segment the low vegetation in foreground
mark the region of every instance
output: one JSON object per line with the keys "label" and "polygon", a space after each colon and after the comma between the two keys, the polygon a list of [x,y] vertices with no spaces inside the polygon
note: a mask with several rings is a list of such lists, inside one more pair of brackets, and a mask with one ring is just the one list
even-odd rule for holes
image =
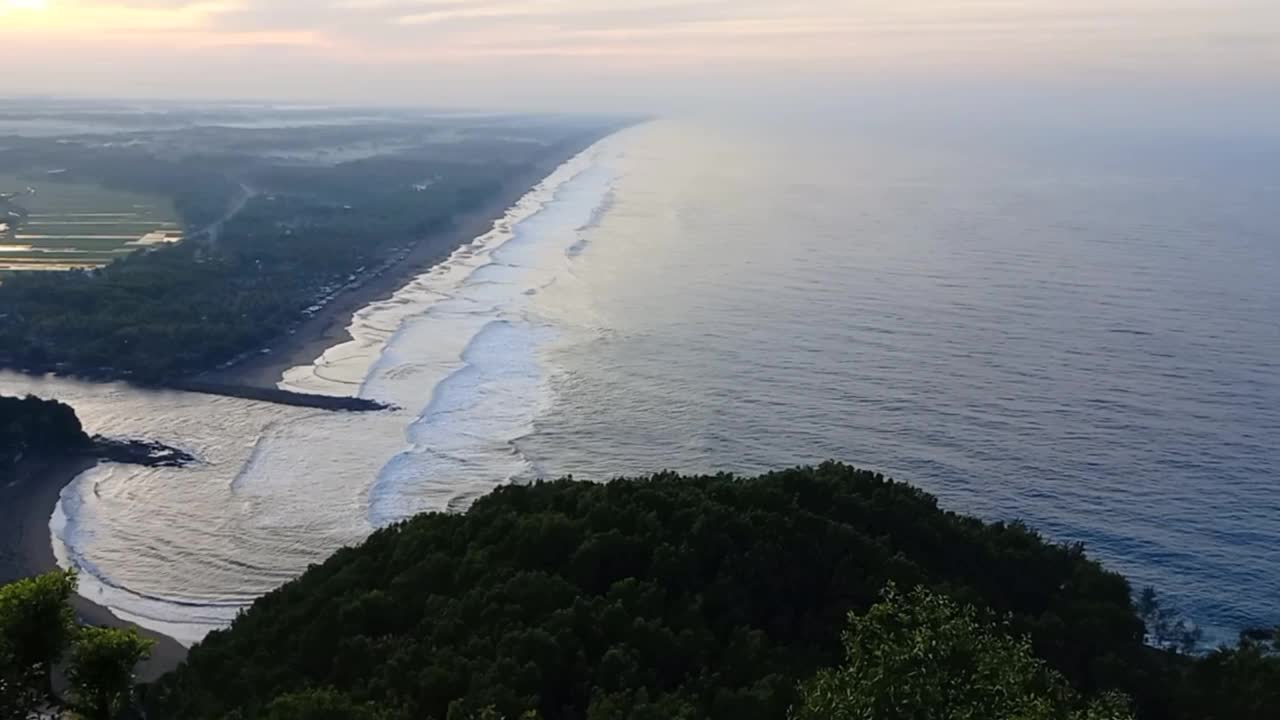
{"label": "low vegetation in foreground", "polygon": [[[69,601],[77,585],[72,573],[53,573],[0,587],[0,720],[28,720],[34,717],[59,717],[68,715],[86,720],[110,720],[132,713],[134,706],[133,668],[150,653],[150,642],[131,630],[77,626]],[[62,682],[55,682],[55,676],[60,670]]]}
{"label": "low vegetation in foreground", "polygon": [[[878,475],[835,463],[748,478],[660,476],[602,484],[562,481],[499,489],[462,515],[425,515],[377,532],[361,547],[346,549],[256,603],[228,629],[208,636],[180,669],[138,693],[139,706],[115,684],[107,717],[201,720],[502,720],[1273,720],[1280,715],[1280,649],[1260,634],[1200,658],[1152,647],[1126,581],[1086,558],[1080,547],[1048,544],[1025,526],[983,522],[941,510],[930,495]],[[12,629],[44,626],[12,622],[13,604],[0,604],[0,664],[9,663]],[[1145,592],[1141,611],[1168,632],[1171,615]]]}

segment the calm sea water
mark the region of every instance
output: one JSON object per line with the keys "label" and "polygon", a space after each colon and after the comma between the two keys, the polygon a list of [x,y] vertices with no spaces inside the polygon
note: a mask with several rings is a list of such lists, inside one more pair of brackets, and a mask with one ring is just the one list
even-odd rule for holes
{"label": "calm sea water", "polygon": [[521,446],[543,473],[604,477],[659,468],[751,472],[834,457],[884,471],[933,491],[951,508],[993,519],[1023,519],[1056,540],[1077,541],[1138,584],[1153,584],[1197,620],[1226,637],[1242,626],[1280,621],[1280,344],[1280,180],[1274,145],[1261,144],[1251,153],[1221,140],[1081,138],[1058,145],[1031,137],[896,141],[882,134],[792,133],[658,125],[635,132],[620,160],[610,208],[590,232],[572,282],[557,288],[547,315],[553,325],[572,328],[546,356],[556,402]]}
{"label": "calm sea water", "polygon": [[249,600],[382,524],[425,510],[457,510],[499,483],[569,474],[594,480],[658,470],[754,472],[835,458],[883,471],[937,493],[948,507],[992,519],[1023,519],[1058,541],[1077,541],[1139,585],[1152,584],[1219,639],[1252,625],[1280,620],[1280,196],[1280,146],[1263,141],[1111,134],[946,136],[832,127],[795,128],[664,121],[627,130],[576,159],[536,190],[491,233],[353,321],[354,340],[285,375],[287,387],[389,400],[405,410],[374,415],[336,415],[222,399],[0,375],[0,392],[31,390],[77,403],[92,430],[158,438],[189,448],[206,462],[184,471],[100,466],[69,487],[53,523],[62,560],[87,572],[86,594],[189,643],[226,621]]}

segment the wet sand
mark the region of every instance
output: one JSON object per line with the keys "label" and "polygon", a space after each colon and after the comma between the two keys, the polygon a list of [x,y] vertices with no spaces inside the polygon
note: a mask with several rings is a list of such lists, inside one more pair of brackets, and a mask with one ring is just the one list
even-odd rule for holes
{"label": "wet sand", "polygon": [[[30,458],[19,464],[14,482],[0,488],[0,507],[3,511],[5,523],[0,523],[0,584],[58,569],[52,545],[49,523],[62,490],[78,475],[96,464],[97,459],[84,457]],[[139,680],[150,681],[176,667],[186,656],[187,650],[173,639],[120,620],[105,608],[77,595],[73,599],[73,606],[81,622],[95,626],[132,627],[155,642],[150,659],[138,667]]]}
{"label": "wet sand", "polygon": [[475,210],[457,216],[449,227],[425,236],[415,243],[404,258],[378,275],[353,288],[343,291],[313,317],[302,322],[294,330],[266,347],[270,352],[253,356],[227,369],[201,374],[199,381],[275,389],[286,371],[296,366],[310,364],[329,349],[352,340],[348,329],[355,313],[371,304],[388,299],[419,275],[446,259],[458,248],[489,232],[512,206],[563,163],[594,144],[599,137],[537,162],[529,170],[509,178],[491,200]]}
{"label": "wet sand", "polygon": [[[449,227],[415,241],[404,257],[384,271],[335,297],[325,308],[296,327],[293,332],[267,346],[270,352],[252,356],[231,368],[205,373],[193,379],[199,382],[275,389],[288,369],[314,361],[330,348],[352,340],[347,329],[355,313],[367,306],[386,299],[432,266],[448,258],[456,249],[489,232],[506,211],[558,167],[608,133],[553,154],[508,179],[491,200],[475,210],[457,216]],[[18,481],[0,489],[0,507],[7,521],[0,529],[0,583],[58,569],[48,526],[62,489],[97,461],[86,458],[27,460],[20,469]],[[148,682],[176,667],[186,656],[187,650],[171,638],[139,627],[140,632],[156,642],[151,659],[139,668],[139,679]],[[109,610],[77,595],[73,604],[82,621],[92,624],[118,627],[138,627],[115,617]]]}

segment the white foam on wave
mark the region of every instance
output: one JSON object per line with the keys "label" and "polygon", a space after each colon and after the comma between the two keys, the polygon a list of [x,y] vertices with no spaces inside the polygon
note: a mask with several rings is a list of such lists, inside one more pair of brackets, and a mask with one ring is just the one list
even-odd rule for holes
{"label": "white foam on wave", "polygon": [[65,488],[51,524],[58,563],[81,572],[81,594],[127,619],[190,644],[228,623],[256,597],[288,580],[343,546],[359,542],[375,528],[427,510],[460,510],[495,486],[529,474],[532,468],[515,447],[550,401],[550,388],[537,351],[557,336],[557,329],[537,315],[539,292],[569,275],[585,229],[606,205],[612,183],[607,141],[570,160],[524,197],[490,231],[406,285],[391,298],[362,309],[351,322],[352,340],[330,349],[310,365],[289,369],[280,385],[296,391],[377,398],[402,409],[370,414],[327,413],[180,394],[156,395],[120,388],[108,403],[96,387],[67,384],[68,399],[89,410],[90,426],[113,408],[109,424],[90,429],[184,443],[206,461],[190,468],[143,469],[104,463]]}
{"label": "white foam on wave", "polygon": [[535,347],[550,335],[546,330],[522,323],[494,319],[473,339],[463,357],[464,365],[437,386],[428,407],[407,432],[411,448],[393,458],[381,472],[369,495],[369,522],[379,527],[425,510],[458,510],[491,488],[528,471],[528,462],[511,446],[511,441],[531,430],[534,418],[546,407],[547,386],[545,378],[534,357]]}
{"label": "white foam on wave", "polygon": [[[416,277],[386,300],[373,303],[356,313],[347,329],[353,339],[328,349],[312,363],[295,367],[285,372],[279,386],[284,389],[317,394],[371,397],[373,392],[367,385],[379,376],[378,366],[395,362],[385,354],[392,351],[396,336],[412,322],[430,316],[437,305],[456,299],[459,290],[483,281],[476,273],[491,270],[494,263],[493,253],[515,239],[520,228],[547,211],[549,205],[566,185],[597,165],[603,148],[599,143],[562,165],[506,211],[489,232],[456,250],[449,258]],[[492,307],[476,306],[476,312],[489,312]],[[474,292],[469,301],[481,301],[482,297]],[[446,312],[456,316],[456,308]]]}
{"label": "white foam on wave", "polygon": [[[513,442],[532,431],[534,420],[548,408],[552,390],[538,357],[538,349],[557,337],[557,328],[539,317],[536,304],[539,291],[567,275],[574,260],[570,250],[581,243],[580,232],[607,199],[613,178],[607,164],[595,163],[558,188],[554,200],[513,228],[510,239],[488,252],[488,263],[477,268],[446,302],[436,304],[427,315],[406,323],[386,350],[366,386],[376,397],[403,397],[400,386],[415,385],[415,368],[450,368],[450,374],[433,385],[428,403],[406,434],[410,447],[387,463],[370,492],[369,521],[378,527],[424,510],[458,510],[497,485],[534,472]],[[470,337],[462,353],[440,357],[438,336],[443,326]]]}
{"label": "white foam on wave", "polygon": [[348,395],[358,385],[358,395],[421,410],[404,432],[402,451],[387,461],[369,491],[367,521],[374,528],[429,510],[458,510],[497,485],[531,473],[531,467],[514,446],[514,440],[532,431],[534,419],[547,407],[551,390],[537,359],[538,348],[555,338],[556,330],[537,318],[535,304],[539,291],[566,275],[583,243],[582,231],[596,221],[612,194],[613,170],[601,157],[607,152],[599,146],[562,166],[506,214],[489,233],[455,252],[449,260],[423,274],[384,303],[376,303],[358,314],[349,330],[355,339],[324,354],[313,364],[288,371],[281,387]]}
{"label": "white foam on wave", "polygon": [[93,522],[81,514],[84,503],[79,493],[87,485],[92,486],[91,479],[87,483],[78,481],[65,488],[50,521],[54,553],[59,566],[78,571],[78,595],[109,609],[119,618],[164,634],[189,647],[202,639],[212,630],[227,626],[252,598],[229,598],[220,602],[198,602],[179,598],[147,595],[117,584],[80,549],[93,543]]}

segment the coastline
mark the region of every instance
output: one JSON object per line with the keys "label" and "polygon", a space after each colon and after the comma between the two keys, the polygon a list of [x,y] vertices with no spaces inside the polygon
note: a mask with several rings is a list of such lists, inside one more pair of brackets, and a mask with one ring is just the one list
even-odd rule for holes
{"label": "coastline", "polygon": [[[17,466],[15,482],[0,488],[0,507],[5,508],[7,522],[0,526],[0,583],[6,582],[59,569],[53,550],[49,523],[63,489],[79,475],[98,464],[97,458],[81,456],[27,458]],[[177,667],[186,657],[187,649],[169,637],[119,619],[107,609],[77,594],[72,599],[73,608],[81,622],[91,625],[134,629],[155,642],[150,659],[139,666],[137,672],[139,680],[151,681]]]}
{"label": "coastline", "polygon": [[[348,329],[356,313],[371,304],[386,300],[418,276],[451,256],[455,250],[488,233],[507,211],[564,163],[623,128],[614,128],[567,147],[549,148],[546,156],[505,180],[488,202],[455,217],[449,226],[415,240],[401,258],[374,276],[336,296],[326,307],[265,347],[271,352],[256,354],[229,368],[206,372],[175,385],[196,393],[222,387],[218,394],[241,395],[275,391],[286,370],[313,362],[329,349],[352,339]],[[64,488],[82,473],[95,466],[99,459],[88,456],[27,458],[18,466],[15,481],[0,488],[0,503],[9,522],[0,527],[0,583],[57,570],[49,523]],[[78,619],[90,625],[133,628],[155,642],[150,659],[138,667],[138,679],[147,683],[176,668],[186,657],[188,650],[172,638],[119,619],[106,608],[78,594],[72,600]]]}
{"label": "coastline", "polygon": [[563,164],[623,128],[615,128],[562,151],[549,151],[548,155],[522,172],[507,179],[490,200],[479,207],[456,216],[448,227],[426,235],[415,241],[404,257],[376,276],[339,294],[324,308],[295,327],[292,332],[265,346],[270,352],[252,356],[229,368],[203,373],[194,379],[201,382],[269,389],[275,389],[287,371],[297,366],[310,364],[331,348],[352,340],[349,329],[355,314],[371,304],[387,300],[418,276],[447,259],[458,249],[490,231],[509,209]]}

